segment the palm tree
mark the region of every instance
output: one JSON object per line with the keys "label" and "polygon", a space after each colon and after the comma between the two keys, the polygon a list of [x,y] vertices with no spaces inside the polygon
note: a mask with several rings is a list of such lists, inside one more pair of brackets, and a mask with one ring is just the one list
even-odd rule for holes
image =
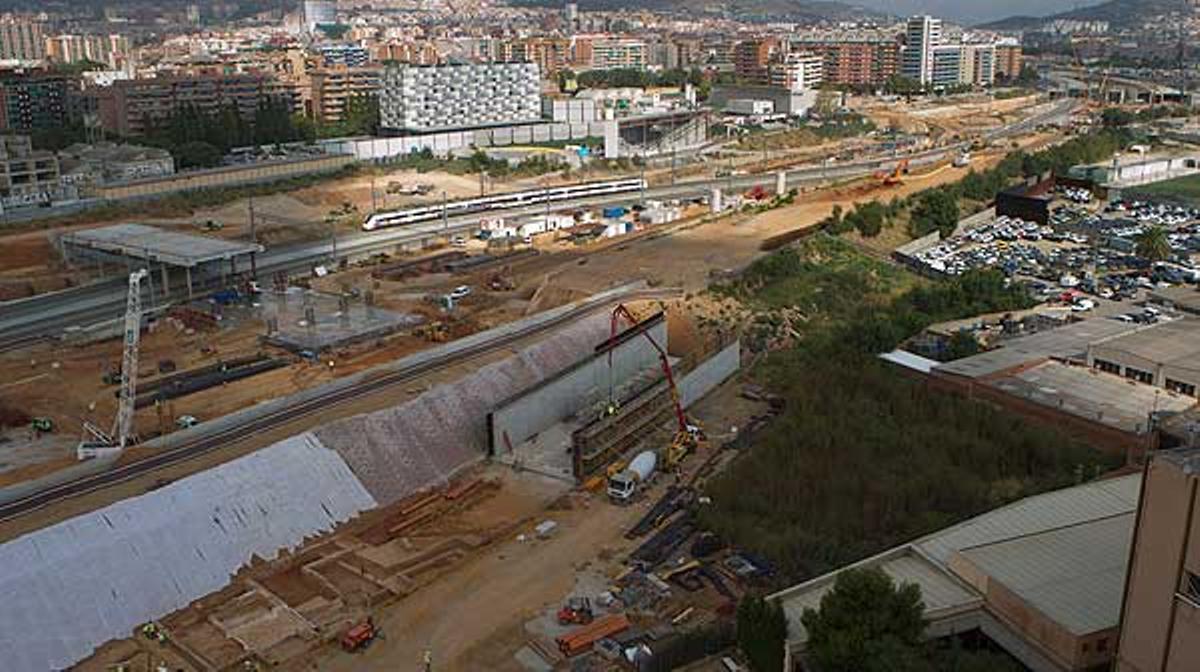
{"label": "palm tree", "polygon": [[1149,228],[1137,237],[1135,251],[1137,255],[1152,262],[1157,262],[1169,259],[1172,255],[1172,250],[1166,229],[1156,225]]}

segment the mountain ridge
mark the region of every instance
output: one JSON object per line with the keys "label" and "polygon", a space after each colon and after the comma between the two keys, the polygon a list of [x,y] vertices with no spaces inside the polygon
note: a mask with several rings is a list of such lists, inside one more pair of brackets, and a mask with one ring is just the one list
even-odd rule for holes
{"label": "mountain ridge", "polygon": [[996,30],[1026,30],[1054,20],[1106,21],[1115,28],[1137,28],[1152,17],[1176,13],[1189,13],[1193,11],[1190,0],[1110,0],[1101,4],[1075,9],[1044,17],[1015,16],[1000,20],[981,24],[980,28]]}
{"label": "mountain ridge", "polygon": [[[850,3],[833,0],[710,0],[698,2],[691,0],[641,0],[635,8],[642,10],[708,16],[728,16],[752,20],[799,20],[815,22],[884,17],[886,14]],[[576,0],[581,11],[613,11],[631,8],[628,0]],[[560,6],[563,0],[514,0],[511,4],[518,6]]]}

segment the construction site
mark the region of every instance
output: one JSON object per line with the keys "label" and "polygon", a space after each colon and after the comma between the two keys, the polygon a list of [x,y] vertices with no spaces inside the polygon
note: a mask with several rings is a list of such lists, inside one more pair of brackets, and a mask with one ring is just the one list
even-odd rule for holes
{"label": "construction site", "polygon": [[[723,628],[739,596],[772,572],[769,564],[699,533],[697,488],[753,439],[779,410],[779,400],[743,381],[754,354],[721,319],[729,306],[705,291],[713,280],[734,275],[765,252],[805,235],[837,206],[910,194],[960,178],[967,170],[946,158],[918,164],[900,160],[860,178],[788,186],[781,171],[773,188],[734,189],[732,179],[704,197],[646,201],[631,193],[625,207],[587,208],[512,225],[502,241],[466,236],[434,223],[425,237],[360,254],[338,252],[338,231],[357,226],[353,217],[333,221],[330,255],[301,265],[263,268],[262,245],[247,243],[242,226],[156,223],[71,231],[57,238],[49,266],[66,263],[82,274],[105,274],[124,297],[123,317],[0,350],[0,493],[20,499],[37,484],[69,488],[67,495],[0,522],[0,561],[13,568],[0,585],[22,619],[2,629],[30,633],[12,669],[150,670],[355,669],[416,666],[429,655],[438,669],[608,669],[671,651],[684,630]],[[1005,152],[980,151],[975,167],[993,165]],[[270,211],[263,220],[287,229],[285,215]],[[94,615],[83,628],[70,615],[82,608]],[[1021,139],[1028,147],[1049,140],[1045,133]]]}

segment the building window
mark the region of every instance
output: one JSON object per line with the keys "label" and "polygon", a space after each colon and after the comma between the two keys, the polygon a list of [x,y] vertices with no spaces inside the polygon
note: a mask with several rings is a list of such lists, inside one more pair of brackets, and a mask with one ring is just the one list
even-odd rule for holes
{"label": "building window", "polygon": [[1196,385],[1167,378],[1165,382],[1165,386],[1167,390],[1194,397],[1196,396]]}
{"label": "building window", "polygon": [[1125,377],[1129,379],[1148,384],[1153,383],[1153,374],[1131,367],[1125,367]]}
{"label": "building window", "polygon": [[1105,360],[1095,359],[1093,363],[1093,367],[1098,370],[1108,373],[1120,375],[1120,366],[1114,363]]}

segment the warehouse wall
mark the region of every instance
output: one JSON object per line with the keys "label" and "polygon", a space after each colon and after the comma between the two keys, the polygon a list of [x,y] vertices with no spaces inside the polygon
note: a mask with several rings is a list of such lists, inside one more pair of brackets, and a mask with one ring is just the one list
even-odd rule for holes
{"label": "warehouse wall", "polygon": [[[611,375],[607,353],[596,354],[542,384],[525,391],[501,405],[489,415],[491,452],[495,454],[506,453],[509,445],[515,447],[548,428],[597,403],[608,399],[610,380],[614,386],[620,387],[643,372],[656,372],[660,366],[657,352],[645,337],[638,335],[617,345],[613,352]],[[665,348],[667,337],[665,318],[648,327],[649,334]]]}
{"label": "warehouse wall", "polygon": [[682,405],[686,408],[698,401],[709,392],[721,384],[740,369],[740,341],[735,341],[715,355],[703,362],[685,376],[679,385],[679,389]]}

